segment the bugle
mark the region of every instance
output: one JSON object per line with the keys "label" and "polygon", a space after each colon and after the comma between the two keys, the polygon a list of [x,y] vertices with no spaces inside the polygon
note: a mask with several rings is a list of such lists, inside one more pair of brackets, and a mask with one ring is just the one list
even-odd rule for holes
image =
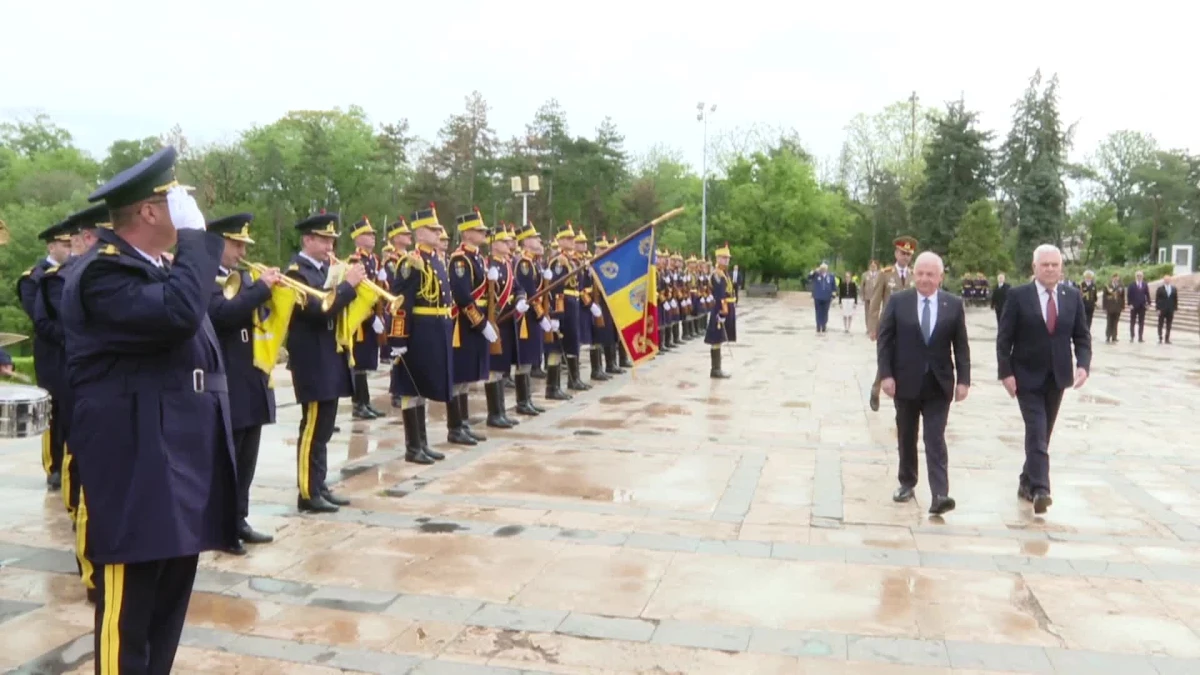
{"label": "bugle", "polygon": [[[360,283],[364,284],[370,290],[385,301],[387,305],[387,312],[394,313],[402,307],[403,302],[403,298],[392,293],[386,289],[378,285],[374,280],[364,277]],[[331,265],[337,265],[343,263],[331,252],[329,255]]]}
{"label": "bugle", "polygon": [[[279,278],[279,283],[297,293],[297,304],[306,305],[309,295],[319,300],[322,311],[328,312],[336,300],[336,290],[323,291],[313,288],[282,273]],[[225,298],[230,299],[237,295],[241,287],[241,274],[230,274],[222,289]],[[238,259],[239,264],[250,270],[263,274],[270,268],[265,265],[248,261],[242,257]]]}

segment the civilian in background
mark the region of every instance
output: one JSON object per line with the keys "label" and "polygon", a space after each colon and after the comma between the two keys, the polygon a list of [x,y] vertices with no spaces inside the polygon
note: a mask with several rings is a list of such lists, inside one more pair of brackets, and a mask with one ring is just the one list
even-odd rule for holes
{"label": "civilian in background", "polygon": [[809,275],[809,280],[814,301],[816,315],[817,333],[826,333],[831,302],[836,292],[837,282],[836,278],[829,273],[827,264],[823,263]]}
{"label": "civilian in background", "polygon": [[1150,296],[1148,287],[1144,280],[1144,274],[1140,270],[1135,273],[1135,281],[1128,286],[1126,293],[1126,301],[1130,309],[1130,341],[1133,341],[1136,326],[1136,335],[1138,343],[1143,342],[1143,332],[1146,312],[1150,302]]}
{"label": "civilian in background", "polygon": [[857,309],[858,303],[858,286],[853,277],[852,273],[847,271],[844,275],[843,279],[839,280],[837,292],[842,311],[844,332],[850,332],[851,325]]}
{"label": "civilian in background", "polygon": [[1000,272],[997,276],[997,282],[996,287],[991,295],[990,304],[995,313],[996,319],[998,324],[1011,286],[1006,281],[1006,275]]}
{"label": "civilian in background", "polygon": [[[1157,289],[1155,297],[1155,306],[1158,313],[1157,331],[1158,342],[1170,344],[1170,335],[1173,318],[1178,306],[1178,291],[1173,287],[1172,278],[1169,274],[1163,277],[1163,284]],[[1166,328],[1164,337],[1164,322]]]}

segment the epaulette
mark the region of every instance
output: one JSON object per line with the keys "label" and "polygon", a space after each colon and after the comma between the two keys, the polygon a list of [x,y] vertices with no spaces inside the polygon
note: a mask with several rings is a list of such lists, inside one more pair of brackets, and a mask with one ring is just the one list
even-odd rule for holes
{"label": "epaulette", "polygon": [[34,268],[30,267],[22,273],[21,277],[27,277],[31,275]]}
{"label": "epaulette", "polygon": [[45,270],[44,274],[56,274],[59,269],[60,269],[61,265],[55,265],[50,267]]}
{"label": "epaulette", "polygon": [[292,263],[286,270],[286,272],[292,272],[299,271],[300,269],[299,265],[296,263]]}
{"label": "epaulette", "polygon": [[115,245],[111,244],[107,244],[98,249],[98,254],[101,255],[112,256],[116,256],[120,255],[120,251]]}
{"label": "epaulette", "polygon": [[889,272],[893,270],[893,266],[886,266],[880,271],[883,272]]}

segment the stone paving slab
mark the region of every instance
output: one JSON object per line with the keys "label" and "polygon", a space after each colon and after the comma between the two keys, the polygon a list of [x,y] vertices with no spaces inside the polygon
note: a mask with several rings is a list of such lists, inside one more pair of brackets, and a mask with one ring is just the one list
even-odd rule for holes
{"label": "stone paving slab", "polygon": [[[994,317],[987,311],[969,311],[976,383],[968,400],[952,407],[947,433],[955,512],[931,520],[923,486],[912,504],[893,504],[896,435],[889,401],[875,414],[865,404],[874,373],[872,345],[860,332],[815,334],[804,295],[742,304],[742,341],[726,351],[731,380],[709,380],[706,347],[695,342],[563,403],[545,403],[549,411],[468,450],[442,443],[443,411],[431,406],[430,436],[449,459],[428,468],[406,464],[397,417],[359,423],[344,416],[330,447],[330,481],[355,504],[334,515],[314,517],[294,513],[294,447],[299,418],[286,371],[279,371],[279,423],[265,430],[250,519],[277,537],[244,557],[204,554],[177,671],[181,672],[408,673],[760,672],[907,675],[914,673],[1197,673],[1200,663],[1200,461],[1179,440],[1200,431],[1189,410],[1200,380],[1188,374],[1196,345],[1097,345],[1093,375],[1085,390],[1067,392],[1051,450],[1056,505],[1039,517],[1014,496],[1021,457],[1020,413],[994,380]],[[35,441],[0,441],[0,668],[23,672],[90,672],[91,616],[73,572],[72,535],[56,495],[45,494]],[[386,372],[371,376],[376,408],[387,409]],[[470,409],[483,412],[482,395],[474,392]]]}

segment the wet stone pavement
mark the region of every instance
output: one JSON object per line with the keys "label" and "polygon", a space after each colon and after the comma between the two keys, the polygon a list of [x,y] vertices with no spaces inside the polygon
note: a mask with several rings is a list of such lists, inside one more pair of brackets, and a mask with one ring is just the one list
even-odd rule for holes
{"label": "wet stone pavement", "polygon": [[[440,444],[448,459],[430,468],[404,464],[399,417],[352,423],[346,405],[330,451],[331,481],[355,503],[328,517],[299,516],[295,511],[295,441],[300,411],[291,401],[286,371],[280,371],[280,423],[265,430],[251,519],[278,539],[244,557],[204,554],[175,672],[248,674],[401,673],[764,673],[858,675],[1025,673],[1159,675],[1200,673],[1200,459],[1192,450],[1197,431],[1195,337],[1180,335],[1176,345],[1097,344],[1093,378],[1082,392],[1067,392],[1051,451],[1055,504],[1043,518],[1015,498],[1023,445],[1019,412],[994,379],[994,319],[987,309],[970,312],[976,384],[968,401],[953,407],[948,431],[955,512],[931,520],[924,483],[915,503],[896,505],[893,408],[871,413],[866,400],[875,368],[860,316],[854,333],[817,335],[804,296],[744,303],[740,342],[724,358],[732,380],[709,380],[707,347],[696,341],[507,431],[489,430],[490,441],[468,450]],[[37,441],[0,441],[0,669],[23,673],[91,673],[91,615],[72,567],[70,530],[58,498],[44,493]],[[386,373],[372,378],[377,407],[386,408]],[[442,439],[442,410],[432,407],[431,436]],[[471,399],[474,415],[484,411],[481,392]]]}

